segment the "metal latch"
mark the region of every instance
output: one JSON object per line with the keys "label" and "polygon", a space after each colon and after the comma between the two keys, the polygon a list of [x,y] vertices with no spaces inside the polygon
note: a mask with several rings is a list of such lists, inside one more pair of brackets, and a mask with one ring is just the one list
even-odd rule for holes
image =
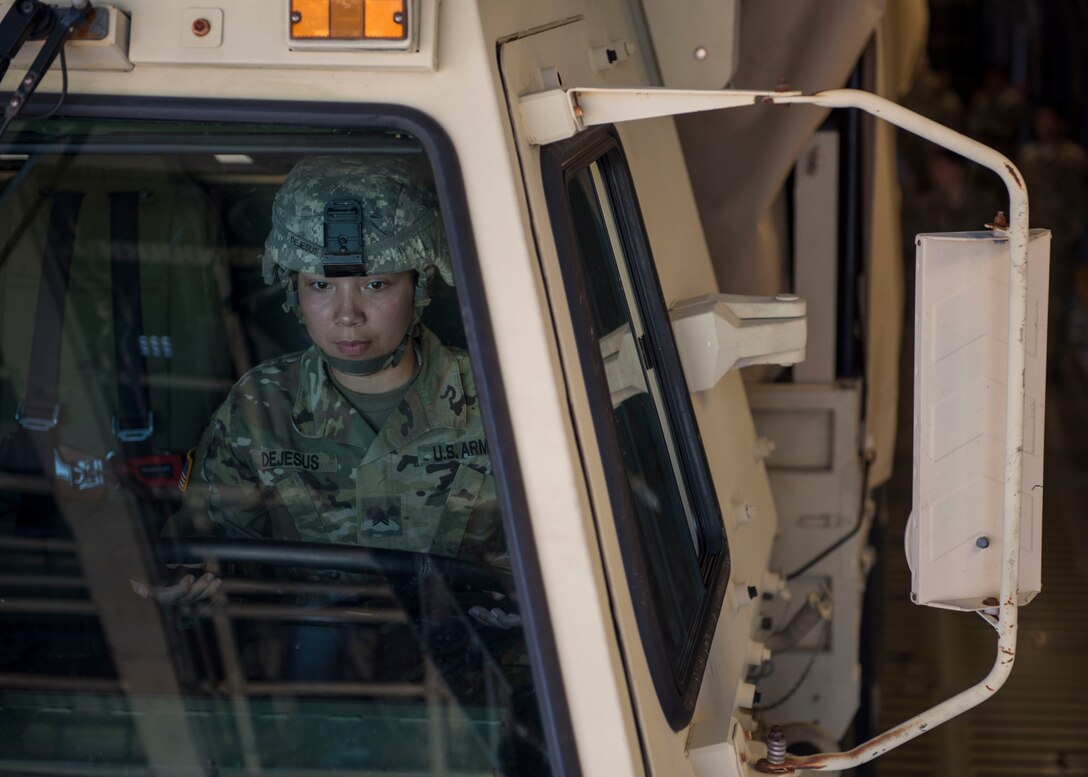
{"label": "metal latch", "polygon": [[139,427],[121,428],[119,422],[117,415],[114,415],[112,421],[112,430],[115,436],[122,442],[128,443],[135,442],[142,442],[148,440],[153,434],[155,429],[154,420],[154,412],[149,412],[147,426]]}
{"label": "metal latch", "polygon": [[104,462],[100,458],[84,458],[69,462],[65,461],[58,450],[54,450],[54,472],[56,479],[66,482],[75,490],[86,490],[102,486],[106,483]]}
{"label": "metal latch", "polygon": [[53,404],[51,417],[42,417],[28,416],[24,414],[23,403],[20,401],[17,406],[15,415],[15,419],[21,427],[30,431],[49,431],[55,428],[58,424],[60,408],[59,404]]}
{"label": "metal latch", "polygon": [[730,369],[757,364],[792,365],[804,359],[807,334],[805,301],[792,294],[765,297],[721,294],[711,294],[680,302],[673,307],[670,313],[673,331],[689,390],[695,392],[711,389]]}

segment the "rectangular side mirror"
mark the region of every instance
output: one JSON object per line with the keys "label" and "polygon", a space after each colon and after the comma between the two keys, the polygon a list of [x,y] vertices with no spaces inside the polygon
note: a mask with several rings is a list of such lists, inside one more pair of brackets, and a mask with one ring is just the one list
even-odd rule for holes
{"label": "rectangular side mirror", "polygon": [[[913,514],[907,528],[906,549],[912,573],[912,600],[919,604],[959,610],[982,610],[998,607],[1002,573],[1002,535],[1006,436],[1005,423],[1010,261],[1008,239],[988,231],[918,235],[916,268]],[[1031,230],[1028,251],[1028,310],[1026,332],[1026,362],[1020,564],[1017,604],[1027,604],[1040,590],[1043,450],[1050,231]]]}

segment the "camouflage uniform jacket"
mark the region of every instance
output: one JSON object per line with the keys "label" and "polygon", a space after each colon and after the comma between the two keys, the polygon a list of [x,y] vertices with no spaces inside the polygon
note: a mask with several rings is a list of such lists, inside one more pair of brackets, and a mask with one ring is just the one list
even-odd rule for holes
{"label": "camouflage uniform jacket", "polygon": [[445,348],[426,328],[416,344],[422,354],[422,369],[403,399],[376,434],[332,383],[316,347],[257,365],[240,379],[214,416],[198,447],[186,503],[193,520],[205,517],[213,524],[203,530],[226,535],[340,543],[416,551],[486,561],[503,552],[493,476],[468,355]]}

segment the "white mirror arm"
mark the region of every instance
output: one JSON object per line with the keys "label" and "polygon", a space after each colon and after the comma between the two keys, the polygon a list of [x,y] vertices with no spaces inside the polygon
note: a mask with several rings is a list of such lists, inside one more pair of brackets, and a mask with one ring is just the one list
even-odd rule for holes
{"label": "white mirror arm", "polygon": [[1028,198],[1022,176],[1010,160],[995,150],[881,97],[863,91],[845,89],[827,91],[808,96],[783,95],[770,98],[777,104],[801,103],[830,108],[857,108],[931,141],[997,173],[1006,184],[1010,200],[1009,231],[1010,250],[1006,392],[1002,578],[998,619],[994,625],[999,637],[994,665],[982,681],[920,714],[846,752],[786,757],[784,764],[770,764],[764,759],[755,767],[762,772],[787,774],[798,770],[831,771],[847,770],[873,759],[989,699],[1008,679],[1015,659],[1018,611],[1016,594],[1019,580],[1020,524],[1023,459],[1027,307]]}

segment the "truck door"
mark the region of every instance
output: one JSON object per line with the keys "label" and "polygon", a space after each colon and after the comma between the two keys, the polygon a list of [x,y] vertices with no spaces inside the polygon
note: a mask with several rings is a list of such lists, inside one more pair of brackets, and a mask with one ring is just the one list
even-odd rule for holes
{"label": "truck door", "polygon": [[[544,148],[531,146],[519,124],[518,97],[567,82],[606,85],[647,82],[641,64],[628,56],[632,30],[599,29],[587,20],[574,20],[502,43],[500,61],[547,285],[612,598],[612,606],[649,770],[677,775],[693,770],[687,750],[692,730],[726,740],[738,694],[752,704],[753,687],[741,681],[773,530],[773,507],[760,460],[753,455],[755,438],[740,378],[733,373],[702,398],[689,394],[669,321],[668,308],[674,302],[717,290],[671,119],[599,129]],[[745,559],[732,555],[724,530],[723,505],[744,515],[762,514],[767,520],[744,527]],[[710,663],[720,671],[708,682]]]}

